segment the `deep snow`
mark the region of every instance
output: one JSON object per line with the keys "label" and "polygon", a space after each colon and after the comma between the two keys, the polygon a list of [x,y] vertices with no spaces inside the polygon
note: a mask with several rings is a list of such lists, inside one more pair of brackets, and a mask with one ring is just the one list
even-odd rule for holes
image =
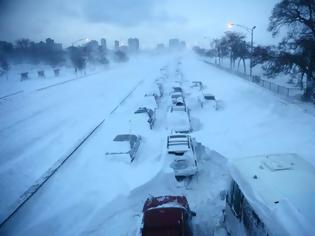
{"label": "deep snow", "polygon": [[[209,235],[218,223],[224,203],[219,200],[219,192],[226,187],[228,176],[224,166],[225,158],[231,158],[268,153],[295,152],[299,154],[314,165],[315,135],[314,117],[300,108],[253,84],[203,63],[191,54],[180,55],[182,64],[178,65],[179,55],[161,56],[149,58],[140,58],[118,68],[104,72],[86,79],[40,92],[18,96],[0,104],[1,113],[6,114],[0,118],[1,151],[0,187],[5,190],[2,196],[0,205],[2,212],[57,159],[70,151],[74,144],[92,128],[101,118],[106,118],[105,122],[88,141],[45,185],[0,231],[2,235],[134,235],[144,202],[149,195],[182,194],[187,196],[191,209],[197,212],[194,224],[198,235]],[[183,86],[187,96],[186,102],[191,110],[192,136],[206,147],[199,162],[199,174],[188,184],[176,182],[168,161],[163,158],[165,154],[166,136],[168,135],[166,114],[170,103],[168,92],[175,79],[177,80],[176,68],[180,68],[184,76]],[[155,128],[151,131],[146,123],[142,126],[132,120],[133,112],[143,104],[145,94],[152,89],[154,79],[160,76],[160,67],[168,65],[168,79],[163,83],[167,90],[157,111],[157,120]],[[134,163],[130,164],[106,159],[105,155],[113,138],[118,134],[127,132],[139,134],[144,138],[139,153]],[[223,107],[217,111],[206,105],[202,110],[190,87],[192,81],[202,81],[217,98],[223,101]],[[143,83],[138,86],[133,94],[111,115],[109,113],[134,86],[143,79]]]}

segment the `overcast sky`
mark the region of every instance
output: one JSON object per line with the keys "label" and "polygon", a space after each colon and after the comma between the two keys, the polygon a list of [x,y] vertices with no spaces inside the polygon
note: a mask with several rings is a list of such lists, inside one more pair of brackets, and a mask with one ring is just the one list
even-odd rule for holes
{"label": "overcast sky", "polygon": [[[235,23],[250,26],[256,25],[255,36],[255,42],[262,44],[269,44],[273,42],[271,35],[266,29],[268,25],[268,19],[277,0],[0,0],[0,40],[14,41],[19,38],[29,38],[35,41],[39,41],[50,37],[67,46],[77,39],[84,38],[98,39],[107,38],[109,48],[113,46],[113,41],[117,39],[124,43],[130,37],[138,37],[142,47],[154,47],[158,42],[167,43],[169,38],[177,37],[186,41],[188,45],[200,44],[204,45],[213,38],[221,36],[227,30],[227,23],[231,21]],[[246,32],[239,27],[239,31]]]}

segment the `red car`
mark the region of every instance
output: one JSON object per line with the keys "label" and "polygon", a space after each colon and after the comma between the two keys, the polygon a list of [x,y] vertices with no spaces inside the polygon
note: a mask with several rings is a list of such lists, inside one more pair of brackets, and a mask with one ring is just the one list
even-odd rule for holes
{"label": "red car", "polygon": [[143,214],[142,225],[140,233],[141,236],[193,236],[192,228],[191,223],[192,216],[196,216],[196,213],[190,210],[187,200],[185,196],[162,196],[158,197],[152,197],[147,199],[144,205],[143,210]]}

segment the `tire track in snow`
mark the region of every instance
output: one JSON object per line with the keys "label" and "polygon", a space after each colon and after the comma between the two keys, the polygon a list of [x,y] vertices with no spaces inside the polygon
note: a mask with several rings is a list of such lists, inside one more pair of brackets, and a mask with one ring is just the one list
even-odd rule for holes
{"label": "tire track in snow", "polygon": [[[50,178],[54,176],[57,172],[66,162],[68,160],[74,155],[79,148],[83,146],[86,142],[102,125],[105,121],[105,118],[98,122],[97,125],[89,131],[87,135],[82,138],[78,145],[76,145],[72,151],[65,157],[60,159],[47,171],[43,175],[39,180],[26,191],[23,193],[16,203],[9,212],[8,216],[3,219],[0,224],[0,229],[11,219],[12,219],[17,212],[31,199],[34,194],[39,191]],[[113,114],[133,93],[143,82],[142,78],[132,89],[119,103],[109,114],[109,116]]]}

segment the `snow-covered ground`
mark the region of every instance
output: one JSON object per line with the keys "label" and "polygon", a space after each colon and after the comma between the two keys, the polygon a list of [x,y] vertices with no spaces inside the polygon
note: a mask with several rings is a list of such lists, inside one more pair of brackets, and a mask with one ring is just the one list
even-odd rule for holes
{"label": "snow-covered ground", "polygon": [[0,131],[1,138],[0,149],[0,186],[1,190],[0,209],[0,220],[7,214],[7,208],[15,208],[15,203],[19,197],[23,193],[37,180],[58,160],[69,154],[74,148],[101,120],[105,118],[130,90],[140,81],[153,76],[152,71],[158,71],[161,65],[157,62],[142,68],[145,59],[140,59],[128,64],[123,64],[111,70],[102,72],[90,77],[44,90],[26,93],[0,101],[1,116],[0,121],[1,126]]}
{"label": "snow-covered ground", "polygon": [[[49,86],[53,84],[61,83],[69,80],[77,78],[81,78],[83,74],[78,73],[77,76],[74,72],[74,69],[65,66],[59,67],[60,71],[60,74],[57,78],[54,74],[53,68],[49,66],[45,65],[39,65],[19,64],[17,65],[12,65],[7,75],[5,74],[0,77],[0,98],[10,97],[15,95],[33,91],[39,89]],[[87,68],[86,75],[94,74],[98,71],[96,67]],[[27,72],[29,79],[21,81],[20,74]],[[43,70],[45,74],[45,78],[38,77],[37,71]]]}
{"label": "snow-covered ground", "polygon": [[[280,86],[282,86],[286,88],[290,88],[292,91],[295,90],[294,94],[299,94],[299,95],[303,94],[303,90],[300,89],[300,84],[299,86],[298,82],[300,78],[298,77],[291,77],[294,75],[286,75],[282,73],[281,73],[273,78],[268,78],[268,77],[264,75],[264,71],[261,65],[256,65],[258,66],[253,67],[252,72],[254,76],[258,76],[262,79]],[[249,75],[250,61],[251,60],[246,60],[245,65],[246,63],[246,74],[244,71],[243,61],[240,64],[238,69],[238,61],[236,62],[234,70],[235,71],[242,73]],[[221,66],[224,67],[228,69],[230,68],[230,61],[228,58],[224,58],[221,62]],[[204,57],[205,60],[212,63],[216,63],[214,58]]]}
{"label": "snow-covered ground", "polygon": [[[226,159],[259,154],[289,152],[297,153],[314,165],[315,135],[314,117],[295,104],[289,103],[261,87],[205,64],[192,54],[188,53],[180,56],[175,55],[139,58],[115,68],[81,80],[37,92],[21,95],[0,103],[0,112],[6,116],[0,116],[1,153],[0,186],[2,190],[0,206],[1,217],[5,217],[5,212],[28,187],[59,158],[65,155],[102,119],[106,119],[104,123],[74,155],[0,230],[0,235],[135,235],[143,203],[149,195],[186,195],[191,207],[197,214],[193,222],[198,235],[211,235],[219,220],[224,204],[219,198],[220,191],[226,187],[228,176],[225,167]],[[205,147],[199,159],[199,172],[190,183],[177,183],[169,166],[170,160],[165,160],[166,136],[168,135],[166,114],[170,103],[167,92],[177,79],[176,69],[180,69],[184,76],[183,86],[186,96],[186,102],[191,110],[192,136]],[[156,125],[151,131],[146,123],[142,125],[133,121],[133,112],[143,104],[144,94],[151,90],[155,79],[160,76],[160,67],[167,65],[169,73],[164,85],[166,92],[158,108]],[[113,138],[119,133],[133,133],[141,135],[143,139],[137,158],[132,164],[107,159],[105,155]],[[202,110],[190,86],[192,81],[202,81],[216,98],[222,101],[220,109],[216,111],[210,106],[205,105]],[[138,84],[135,91],[112,113],[113,108]],[[180,57],[181,65],[177,64]]]}

